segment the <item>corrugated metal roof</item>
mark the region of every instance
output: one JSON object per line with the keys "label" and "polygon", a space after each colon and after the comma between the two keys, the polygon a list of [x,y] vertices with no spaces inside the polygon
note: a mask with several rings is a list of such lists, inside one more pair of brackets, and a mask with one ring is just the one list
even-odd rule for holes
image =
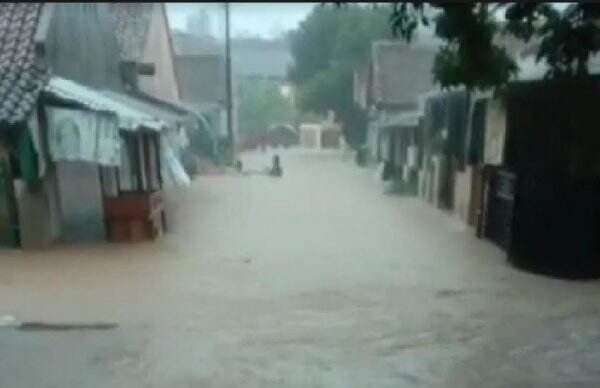
{"label": "corrugated metal roof", "polygon": [[132,96],[127,95],[108,90],[104,90],[100,92],[105,96],[115,101],[136,109],[157,120],[160,120],[168,123],[172,126],[187,121],[184,115],[177,114],[159,106]]}
{"label": "corrugated metal roof", "polygon": [[168,126],[165,122],[154,117],[139,109],[121,101],[118,101],[108,96],[104,95],[102,91],[97,90],[84,86],[72,81],[58,77],[52,77],[46,88],[46,92],[60,99],[81,104],[89,109],[97,111],[107,111],[115,113],[119,119],[119,127],[124,130],[134,131],[143,128],[159,131]]}

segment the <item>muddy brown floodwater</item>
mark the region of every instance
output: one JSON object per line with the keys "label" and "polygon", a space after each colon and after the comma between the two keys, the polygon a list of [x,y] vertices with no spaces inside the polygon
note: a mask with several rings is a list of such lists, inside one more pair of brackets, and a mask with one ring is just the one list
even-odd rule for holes
{"label": "muddy brown floodwater", "polygon": [[[197,178],[187,190],[170,190],[168,196],[170,231],[160,242],[131,245],[102,244],[64,247],[33,253],[3,250],[0,254],[0,316],[11,315],[19,320],[42,322],[115,322],[120,326],[111,330],[27,331],[0,328],[0,387],[338,387],[598,387],[600,380],[600,283],[560,281],[520,272],[507,265],[502,251],[489,243],[475,238],[471,229],[417,199],[385,195],[372,178],[372,170],[357,168],[351,156],[336,152],[290,151],[280,151],[284,177],[226,175]],[[244,168],[261,170],[271,163],[272,153],[242,154]]]}

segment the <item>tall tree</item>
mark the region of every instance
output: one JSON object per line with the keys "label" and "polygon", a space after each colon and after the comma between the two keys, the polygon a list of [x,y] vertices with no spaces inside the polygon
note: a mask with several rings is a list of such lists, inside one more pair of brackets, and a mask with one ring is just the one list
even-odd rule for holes
{"label": "tall tree", "polygon": [[342,8],[329,5],[317,6],[290,36],[291,47],[294,64],[288,71],[289,78],[298,86],[298,102],[301,109],[318,113],[324,113],[332,109],[341,123],[346,140],[351,146],[358,146],[364,142],[366,123],[366,113],[353,103],[353,72],[356,67],[367,63],[372,42],[378,39],[393,38],[388,23],[391,8],[385,6],[376,8],[352,4]]}
{"label": "tall tree", "polygon": [[240,133],[250,136],[264,134],[271,125],[285,123],[293,123],[295,119],[296,113],[293,104],[281,94],[280,85],[278,82],[266,79],[244,79],[240,82],[239,109],[239,127]]}
{"label": "tall tree", "polygon": [[[517,64],[493,40],[496,33],[508,33],[525,41],[535,38],[540,42],[536,61],[544,60],[549,66],[546,77],[582,76],[588,73],[587,60],[600,51],[600,30],[598,26],[598,18],[600,14],[600,6],[592,3],[575,3],[568,7],[564,12],[560,12],[550,4],[541,2],[488,3],[482,2],[461,3],[441,2],[413,2],[395,2],[391,17],[392,29],[409,42],[415,30],[421,25],[427,26],[434,21],[436,35],[445,42],[437,54],[432,71],[435,79],[443,87],[449,87],[463,85],[469,88],[486,89],[501,86],[507,83],[518,70]],[[505,11],[506,22],[501,23],[497,11]]]}

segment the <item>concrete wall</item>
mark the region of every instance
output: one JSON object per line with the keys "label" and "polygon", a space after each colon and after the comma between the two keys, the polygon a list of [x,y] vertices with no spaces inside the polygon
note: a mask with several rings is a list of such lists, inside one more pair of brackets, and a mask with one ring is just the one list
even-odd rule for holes
{"label": "concrete wall", "polygon": [[13,180],[10,172],[9,149],[0,140],[0,246],[5,246],[14,247],[17,243],[17,238],[15,228],[16,215],[14,199]]}
{"label": "concrete wall", "polygon": [[155,97],[172,102],[178,102],[179,96],[177,81],[175,77],[174,62],[171,50],[168,27],[163,8],[165,4],[156,4],[153,9],[146,45],[143,54],[143,62],[150,62],[155,64],[156,74],[152,76],[139,76],[139,86],[141,90]]}
{"label": "concrete wall", "polygon": [[305,148],[317,149],[321,147],[321,135],[320,137],[321,130],[321,126],[318,124],[301,124],[299,129],[300,141],[300,145]]}
{"label": "concrete wall", "polygon": [[98,241],[105,239],[105,233],[103,221],[103,207],[98,165],[77,161],[58,161],[56,166],[58,189],[62,227],[62,239],[66,242]]}
{"label": "concrete wall", "polygon": [[484,153],[484,161],[486,164],[499,165],[503,162],[506,127],[506,111],[500,100],[489,100],[487,105],[486,122]]}
{"label": "concrete wall", "polygon": [[217,55],[207,55],[203,56],[175,56],[175,67],[178,81],[179,93],[181,100],[191,104],[214,103],[225,98],[224,66],[224,62],[223,58]]}
{"label": "concrete wall", "polygon": [[59,201],[57,193],[57,182],[54,170],[50,169],[45,176],[38,187],[27,187],[24,182],[19,180],[19,183],[15,185],[15,192],[18,206],[21,241],[21,247],[26,250],[31,249],[40,249],[51,245],[55,242],[60,239],[62,233],[60,209]]}
{"label": "concrete wall", "polygon": [[312,128],[300,128],[300,143],[302,147],[307,148],[315,149],[320,148],[320,137],[319,135],[320,131],[316,129]]}
{"label": "concrete wall", "polygon": [[115,30],[115,26],[106,3],[59,3],[54,5],[54,11],[48,32],[48,36],[45,44],[46,52],[45,58],[53,74],[90,86],[119,91],[124,90],[119,66],[120,56]]}
{"label": "concrete wall", "polygon": [[462,222],[468,223],[470,213],[472,182],[472,166],[465,166],[465,171],[455,171],[454,190],[454,213]]}
{"label": "concrete wall", "polygon": [[370,162],[377,162],[378,138],[378,131],[376,126],[374,123],[370,123],[367,132],[367,148],[368,158]]}
{"label": "concrete wall", "polygon": [[436,48],[428,45],[422,45],[416,42],[412,44],[397,41],[384,40],[373,42],[372,47],[373,71],[372,93],[375,103],[397,105],[416,105],[418,96],[429,91],[434,88],[431,69],[436,52]]}

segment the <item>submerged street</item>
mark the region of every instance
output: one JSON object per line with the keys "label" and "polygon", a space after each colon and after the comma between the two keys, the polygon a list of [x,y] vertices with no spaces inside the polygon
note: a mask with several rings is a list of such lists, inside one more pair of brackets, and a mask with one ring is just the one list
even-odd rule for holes
{"label": "submerged street", "polygon": [[[571,282],[530,275],[509,266],[501,249],[475,237],[472,230],[416,198],[384,195],[381,186],[373,181],[373,170],[357,168],[351,156],[342,152],[280,151],[283,173],[280,179],[259,175],[202,176],[194,180],[190,188],[167,193],[168,234],[154,243],[59,247],[34,253],[8,250],[0,252],[0,317],[11,316],[20,321],[69,322],[117,322],[117,329],[77,331],[25,331],[0,326],[0,387],[342,387],[597,387],[600,375],[600,282]],[[271,153],[242,154],[245,169],[261,170],[271,164]]]}

